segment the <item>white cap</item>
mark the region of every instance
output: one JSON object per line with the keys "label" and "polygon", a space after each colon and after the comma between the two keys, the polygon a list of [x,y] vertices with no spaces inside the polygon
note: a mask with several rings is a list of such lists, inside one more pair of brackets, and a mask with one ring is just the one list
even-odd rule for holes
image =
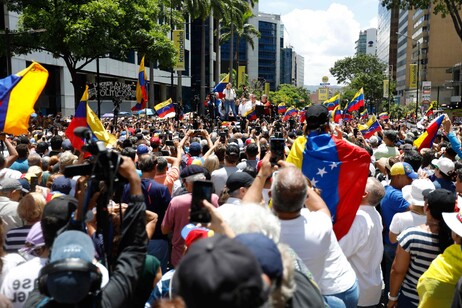
{"label": "white cap", "polygon": [[432,165],[436,166],[440,171],[446,175],[447,175],[455,169],[455,165],[453,161],[447,158],[443,157],[441,158],[432,160]]}
{"label": "white cap", "polygon": [[425,201],[424,200],[423,192],[426,190],[434,190],[435,188],[434,184],[428,179],[415,179],[411,185],[404,186],[402,189],[402,193],[405,200],[409,202],[411,205],[424,206]]}

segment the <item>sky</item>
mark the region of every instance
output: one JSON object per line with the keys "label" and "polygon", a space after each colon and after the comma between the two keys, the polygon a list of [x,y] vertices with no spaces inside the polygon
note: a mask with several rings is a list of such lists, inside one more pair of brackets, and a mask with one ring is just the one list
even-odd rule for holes
{"label": "sky", "polygon": [[296,53],[304,57],[305,66],[304,85],[319,85],[323,76],[328,76],[331,85],[337,84],[336,80],[329,74],[329,68],[334,65],[335,61],[348,56],[353,56],[355,52],[355,42],[358,38],[360,30],[365,30],[372,27],[377,29],[378,0],[338,0],[334,1],[326,0],[259,0],[259,11],[261,12],[281,15],[281,20],[285,27],[284,39],[286,47],[289,43]]}

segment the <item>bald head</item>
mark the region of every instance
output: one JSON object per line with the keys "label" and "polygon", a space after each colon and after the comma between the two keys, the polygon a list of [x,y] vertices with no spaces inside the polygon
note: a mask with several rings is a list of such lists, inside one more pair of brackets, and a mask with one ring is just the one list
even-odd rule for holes
{"label": "bald head", "polygon": [[299,211],[304,205],[307,195],[307,191],[308,187],[306,179],[301,170],[295,167],[287,167],[281,169],[273,179],[271,190],[273,209],[277,212],[293,213]]}

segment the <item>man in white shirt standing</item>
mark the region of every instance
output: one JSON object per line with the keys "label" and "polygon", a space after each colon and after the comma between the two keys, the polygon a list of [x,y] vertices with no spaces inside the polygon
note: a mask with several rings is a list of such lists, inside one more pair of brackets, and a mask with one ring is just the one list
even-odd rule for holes
{"label": "man in white shirt standing", "polygon": [[229,120],[229,116],[230,108],[233,113],[234,117],[237,118],[237,116],[235,106],[236,91],[232,88],[232,84],[228,83],[223,91],[225,108],[225,120]]}
{"label": "man in white shirt standing", "polygon": [[358,307],[366,307],[377,306],[380,302],[382,287],[382,280],[381,264],[383,253],[382,231],[383,229],[381,216],[375,208],[386,193],[381,183],[373,177],[369,177],[366,186],[364,194],[355,218],[349,231],[339,242],[344,253],[354,270],[357,276],[360,290],[359,295]]}

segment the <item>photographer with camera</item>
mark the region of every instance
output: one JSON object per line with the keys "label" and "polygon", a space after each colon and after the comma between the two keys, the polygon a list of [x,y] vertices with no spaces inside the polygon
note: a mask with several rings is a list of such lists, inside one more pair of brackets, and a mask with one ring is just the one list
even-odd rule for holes
{"label": "photographer with camera", "polygon": [[[61,306],[84,307],[127,307],[134,296],[135,288],[145,261],[147,238],[145,226],[146,222],[145,212],[146,208],[141,188],[141,181],[130,158],[120,156],[121,163],[117,172],[130,183],[130,201],[123,217],[119,253],[114,264],[112,274],[106,286],[101,290],[101,272],[89,258],[92,258],[91,239],[83,231],[66,231],[66,229],[78,228],[82,226],[83,220],[82,216],[86,216],[86,213],[82,213],[83,191],[79,191],[79,207],[76,206],[77,200],[67,197],[68,201],[60,207],[55,207],[47,212],[48,203],[45,207],[44,216],[41,222],[46,246],[52,249],[50,261],[40,272],[36,288],[30,295],[25,305],[27,307],[52,307]],[[97,192],[92,197],[93,203],[101,192]],[[58,235],[57,241],[53,239]],[[73,232],[81,232],[77,234]]]}

